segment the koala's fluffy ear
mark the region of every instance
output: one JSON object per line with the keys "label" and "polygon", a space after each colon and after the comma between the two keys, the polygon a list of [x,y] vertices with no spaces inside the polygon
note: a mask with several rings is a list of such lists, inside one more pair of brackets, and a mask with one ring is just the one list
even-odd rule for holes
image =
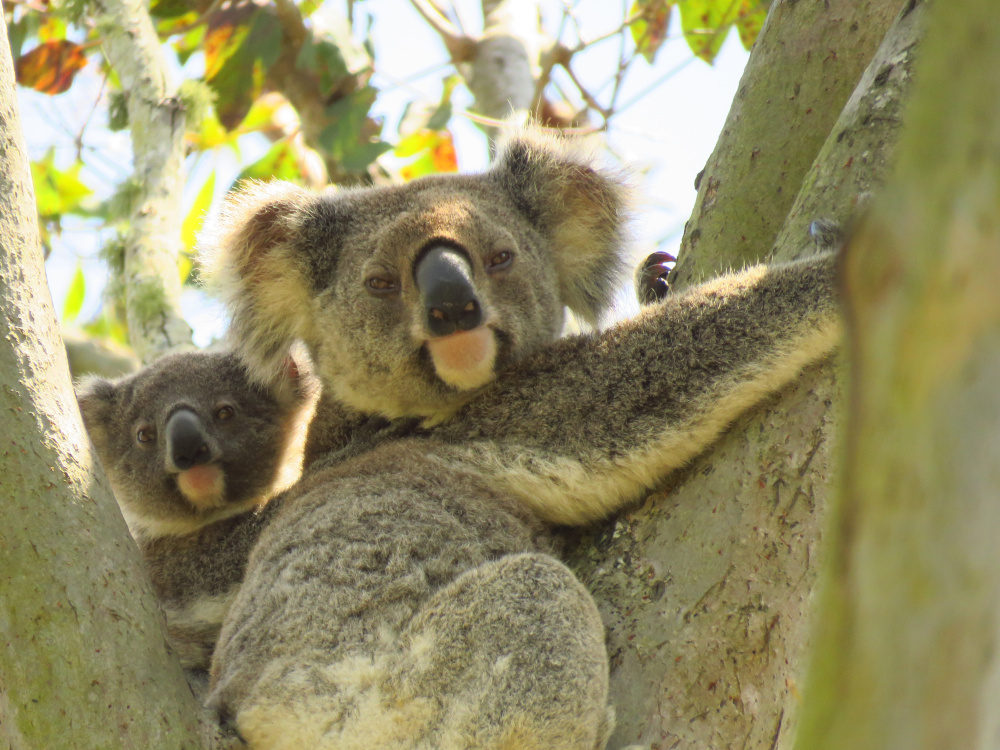
{"label": "koala's fluffy ear", "polygon": [[283,361],[282,370],[283,379],[291,386],[278,394],[278,398],[291,399],[291,405],[299,405],[307,403],[317,398],[320,391],[320,382],[306,348],[302,343],[297,341],[293,345]]}
{"label": "koala's fluffy ear", "polygon": [[232,347],[254,378],[266,386],[273,387],[281,381],[290,347],[295,339],[305,338],[312,321],[307,269],[295,246],[301,223],[315,196],[307,190],[286,182],[250,182],[228,197],[214,232],[206,232],[199,239],[199,262],[206,285],[222,299],[231,315],[230,336]]}
{"label": "koala's fluffy ear", "polygon": [[75,386],[75,392],[84,424],[94,444],[98,446],[106,444],[113,410],[117,395],[117,390],[114,382],[99,376],[89,376],[78,381]]}
{"label": "koala's fluffy ear", "polygon": [[625,270],[626,238],[631,189],[623,174],[597,166],[595,157],[581,146],[529,130],[514,130],[506,134],[499,144],[499,154],[489,174],[511,197],[536,228],[552,242],[563,303],[592,325],[610,305]]}

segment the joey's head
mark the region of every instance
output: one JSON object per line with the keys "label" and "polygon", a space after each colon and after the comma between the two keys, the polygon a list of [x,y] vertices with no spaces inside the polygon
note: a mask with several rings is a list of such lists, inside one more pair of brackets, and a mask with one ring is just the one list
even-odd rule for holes
{"label": "joey's head", "polygon": [[266,500],[283,483],[288,484],[300,453],[306,418],[316,390],[311,374],[287,357],[282,375],[271,390],[250,381],[246,369],[231,352],[192,352],[165,356],[136,373],[114,380],[94,377],[80,381],[76,390],[83,420],[133,535],[148,537],[189,533],[205,524],[248,509]]}
{"label": "joey's head", "polygon": [[252,185],[229,199],[216,234],[203,237],[201,261],[206,279],[223,295],[232,316],[230,336],[243,359],[262,382],[270,382],[289,340],[302,339],[309,348],[324,386],[333,397],[361,413],[441,419],[454,411],[513,362],[554,340],[562,329],[565,306],[594,323],[612,300],[622,265],[628,189],[620,175],[599,169],[590,158],[563,142],[519,132],[506,141],[495,164],[485,174],[426,177],[403,186],[314,194],[282,182]]}

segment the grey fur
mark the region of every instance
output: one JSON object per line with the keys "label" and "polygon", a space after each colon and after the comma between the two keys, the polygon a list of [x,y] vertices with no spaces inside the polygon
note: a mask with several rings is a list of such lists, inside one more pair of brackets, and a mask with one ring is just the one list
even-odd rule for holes
{"label": "grey fur", "polygon": [[[618,175],[601,171],[564,147],[521,134],[508,144],[496,167],[481,177],[438,178],[398,188],[318,198],[285,188],[259,188],[232,203],[209,268],[231,303],[239,350],[260,378],[269,377],[272,354],[290,336],[302,336],[318,359],[328,407],[397,418],[352,443],[322,407],[310,439],[310,453],[317,458],[284,502],[250,557],[246,580],[223,627],[213,664],[212,704],[234,721],[252,748],[491,748],[602,749],[613,724],[607,704],[607,658],[594,602],[553,555],[553,525],[590,523],[614,513],[711,444],[736,417],[832,351],[839,337],[832,254],[775,268],[756,267],[675,296],[600,334],[554,341],[561,305],[571,304],[596,319],[608,301],[606,287],[620,263],[627,190]],[[419,323],[411,269],[421,250],[444,239],[470,255],[478,298],[492,311],[502,355],[491,361],[488,383],[465,387],[446,384],[426,350],[433,342]],[[505,277],[482,272],[501,235],[523,268]],[[372,297],[363,290],[374,265],[401,286],[397,296]],[[458,205],[475,220],[437,220]]]}
{"label": "grey fur", "polygon": [[[94,376],[77,384],[77,395],[84,421],[126,520],[139,546],[156,593],[165,612],[171,643],[185,667],[206,669],[226,610],[241,579],[250,550],[276,507],[265,505],[283,483],[288,485],[297,476],[306,424],[316,392],[315,382],[304,365],[278,389],[271,392],[249,381],[245,368],[231,353],[216,351],[168,355],[136,373],[113,381]],[[182,409],[196,415],[213,453],[211,462],[225,492],[207,507],[194,504],[179,487],[180,468],[175,464],[164,436],[169,418]],[[154,438],[143,444],[136,438],[139,428],[155,432]],[[223,405],[236,410],[224,421],[215,416]]]}

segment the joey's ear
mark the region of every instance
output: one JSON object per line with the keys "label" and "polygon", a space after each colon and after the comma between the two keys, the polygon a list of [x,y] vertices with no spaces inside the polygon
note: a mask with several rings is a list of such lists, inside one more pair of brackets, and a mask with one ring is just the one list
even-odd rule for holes
{"label": "joey's ear", "polygon": [[552,242],[563,303],[581,318],[593,324],[610,304],[625,271],[626,227],[629,220],[630,187],[624,175],[598,166],[596,158],[582,146],[527,130],[508,132],[500,144],[498,157],[489,174],[511,197],[532,224]]}
{"label": "joey's ear", "polygon": [[99,447],[107,443],[108,433],[117,396],[117,388],[113,382],[100,376],[91,376],[82,379],[75,384],[75,392],[85,427],[95,445]]}
{"label": "joey's ear", "polygon": [[235,352],[244,363],[255,380],[271,388],[283,377],[285,360],[292,342],[298,338],[306,338],[312,318],[307,265],[297,246],[301,225],[316,197],[310,192],[287,182],[249,182],[227,198],[216,227],[199,236],[198,259],[207,288],[222,299],[231,317],[228,337]]}
{"label": "joey's ear", "polygon": [[280,389],[278,397],[296,406],[309,403],[317,399],[320,391],[320,382],[315,372],[313,364],[302,342],[295,342],[284,359],[282,371],[283,377],[289,388]]}

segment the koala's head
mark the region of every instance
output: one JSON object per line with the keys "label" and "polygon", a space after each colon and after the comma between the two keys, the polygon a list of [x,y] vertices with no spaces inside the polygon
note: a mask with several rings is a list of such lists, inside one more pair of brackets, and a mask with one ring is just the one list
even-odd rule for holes
{"label": "koala's head", "polygon": [[566,306],[587,322],[595,322],[612,300],[622,266],[628,187],[620,175],[598,168],[590,158],[564,143],[521,132],[508,139],[491,169],[480,175],[427,177],[402,186],[314,194],[283,182],[252,185],[228,200],[217,233],[203,238],[201,260],[206,278],[222,295],[232,316],[230,337],[252,371],[265,383],[277,372],[288,340],[302,339],[309,348],[325,388],[335,398],[361,413],[441,419],[460,406],[508,365],[559,336]]}
{"label": "koala's head", "polygon": [[250,508],[268,498],[278,485],[294,480],[296,451],[300,454],[305,420],[315,394],[314,379],[307,369],[286,358],[283,373],[270,390],[251,381],[243,364],[231,352],[191,352],[165,356],[134,374],[114,380],[91,376],[77,385],[77,396],[84,422],[130,529],[138,536],[158,536],[188,533],[203,525]]}

